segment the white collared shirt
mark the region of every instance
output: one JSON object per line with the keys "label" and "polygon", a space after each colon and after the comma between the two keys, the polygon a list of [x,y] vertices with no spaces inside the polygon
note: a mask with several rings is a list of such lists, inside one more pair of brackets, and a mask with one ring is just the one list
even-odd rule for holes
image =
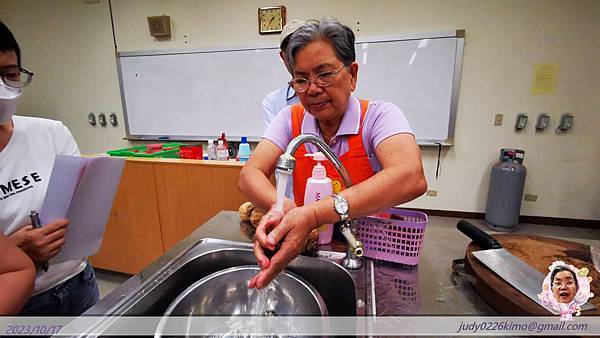
{"label": "white collared shirt", "polygon": [[265,129],[266,129],[274,118],[280,111],[286,107],[300,102],[293,88],[288,85],[283,87],[272,92],[266,96],[262,103],[263,107],[263,117]]}

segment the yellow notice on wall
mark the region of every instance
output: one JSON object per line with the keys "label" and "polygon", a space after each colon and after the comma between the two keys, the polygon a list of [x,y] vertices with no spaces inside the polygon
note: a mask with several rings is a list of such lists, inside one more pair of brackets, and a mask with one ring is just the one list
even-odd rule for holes
{"label": "yellow notice on wall", "polygon": [[536,64],[534,67],[534,75],[530,91],[531,95],[544,94],[556,94],[556,87],[558,79],[558,73],[560,68],[560,64]]}

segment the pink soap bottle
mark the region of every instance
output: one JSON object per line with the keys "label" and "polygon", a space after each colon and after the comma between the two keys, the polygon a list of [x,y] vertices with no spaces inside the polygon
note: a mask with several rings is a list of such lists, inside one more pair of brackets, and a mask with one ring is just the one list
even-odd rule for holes
{"label": "pink soap bottle", "polygon": [[[304,156],[312,157],[318,163],[313,167],[312,176],[307,181],[304,200],[304,205],[307,205],[316,201],[318,201],[332,195],[333,191],[332,180],[326,176],[326,169],[320,162],[328,160],[320,151],[312,154],[307,154]],[[326,244],[331,243],[333,231],[333,224],[326,224],[318,227],[317,229],[319,237],[318,244]]]}

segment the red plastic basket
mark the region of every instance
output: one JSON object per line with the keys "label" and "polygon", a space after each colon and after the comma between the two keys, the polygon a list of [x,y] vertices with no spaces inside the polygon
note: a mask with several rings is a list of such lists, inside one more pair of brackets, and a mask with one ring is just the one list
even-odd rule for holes
{"label": "red plastic basket", "polygon": [[401,209],[391,208],[384,213],[358,218],[358,231],[360,240],[364,245],[364,256],[375,259],[394,262],[409,265],[417,265],[424,237],[425,228],[428,221],[427,215],[421,212]]}

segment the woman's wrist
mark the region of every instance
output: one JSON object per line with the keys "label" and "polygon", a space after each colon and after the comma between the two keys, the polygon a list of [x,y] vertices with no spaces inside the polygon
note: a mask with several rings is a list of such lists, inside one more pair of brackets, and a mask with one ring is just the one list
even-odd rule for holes
{"label": "woman's wrist", "polygon": [[321,225],[319,221],[319,217],[317,209],[317,208],[313,203],[312,208],[314,220],[313,221],[313,225],[312,229],[316,229],[317,228]]}
{"label": "woman's wrist", "polygon": [[328,197],[310,205],[314,206],[315,218],[317,223],[317,227],[326,224],[330,224],[335,223],[340,221],[339,215],[335,212],[333,199],[332,197]]}
{"label": "woman's wrist", "polygon": [[284,213],[286,213],[291,210],[295,208],[296,206],[296,204],[291,200],[287,198],[285,198],[284,203]]}

